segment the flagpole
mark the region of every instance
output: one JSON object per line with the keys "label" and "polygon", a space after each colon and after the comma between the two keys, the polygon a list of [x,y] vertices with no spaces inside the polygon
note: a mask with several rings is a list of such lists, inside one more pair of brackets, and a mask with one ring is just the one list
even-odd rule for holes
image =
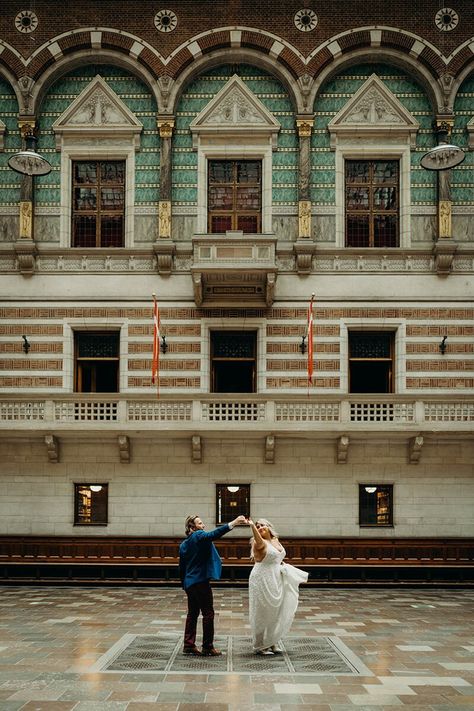
{"label": "flagpole", "polygon": [[152,315],[153,319],[153,344],[152,365],[151,380],[153,385],[156,381],[157,393],[157,398],[159,398],[159,354],[160,322],[158,306],[155,293],[152,293],[153,305]]}
{"label": "flagpole", "polygon": [[307,336],[307,351],[308,355],[307,362],[307,386],[308,390],[307,393],[309,398],[310,388],[313,384],[312,380],[314,364],[313,363],[313,308],[315,293],[313,292],[311,296],[310,303],[308,308],[307,327],[306,338]]}

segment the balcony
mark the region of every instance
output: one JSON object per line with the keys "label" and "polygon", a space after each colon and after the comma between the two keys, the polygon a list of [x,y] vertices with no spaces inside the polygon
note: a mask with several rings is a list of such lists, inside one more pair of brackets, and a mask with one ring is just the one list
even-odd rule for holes
{"label": "balcony", "polygon": [[191,269],[196,306],[222,306],[235,307],[237,301],[241,306],[252,307],[269,307],[273,304],[277,270],[275,258],[276,238],[270,235],[247,235],[237,232],[228,232],[224,235],[197,235],[193,237],[193,261]]}

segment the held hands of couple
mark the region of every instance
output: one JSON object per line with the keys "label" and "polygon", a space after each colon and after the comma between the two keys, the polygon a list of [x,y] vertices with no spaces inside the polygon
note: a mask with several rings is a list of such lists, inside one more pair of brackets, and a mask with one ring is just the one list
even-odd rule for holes
{"label": "held hands of couple", "polygon": [[233,527],[234,526],[245,525],[249,525],[250,521],[247,517],[243,515],[239,515],[238,517],[231,522]]}

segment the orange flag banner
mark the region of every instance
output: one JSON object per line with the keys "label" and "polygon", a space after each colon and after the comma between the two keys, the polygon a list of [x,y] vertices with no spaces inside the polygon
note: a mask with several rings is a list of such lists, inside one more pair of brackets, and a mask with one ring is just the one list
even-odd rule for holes
{"label": "orange flag banner", "polygon": [[308,309],[307,332],[307,350],[308,358],[307,367],[308,385],[312,385],[312,381],[314,365],[313,358],[313,310],[314,292],[311,297],[310,303]]}
{"label": "orange flag banner", "polygon": [[152,363],[151,382],[159,387],[159,356],[160,334],[160,316],[155,294],[153,294],[153,308],[152,312],[153,318],[153,350]]}

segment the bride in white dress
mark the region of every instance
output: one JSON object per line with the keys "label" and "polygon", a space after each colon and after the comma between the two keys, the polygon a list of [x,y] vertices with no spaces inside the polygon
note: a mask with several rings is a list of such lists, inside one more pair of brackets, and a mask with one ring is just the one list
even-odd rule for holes
{"label": "bride in white dress", "polygon": [[309,578],[307,573],[289,564],[283,563],[286,553],[272,524],[263,518],[254,523],[249,519],[253,534],[251,542],[251,554],[255,562],[249,578],[249,616],[252,633],[254,650],[257,654],[271,655],[281,651],[279,644],[282,638],[288,633],[293,621],[298,603],[298,586]]}

